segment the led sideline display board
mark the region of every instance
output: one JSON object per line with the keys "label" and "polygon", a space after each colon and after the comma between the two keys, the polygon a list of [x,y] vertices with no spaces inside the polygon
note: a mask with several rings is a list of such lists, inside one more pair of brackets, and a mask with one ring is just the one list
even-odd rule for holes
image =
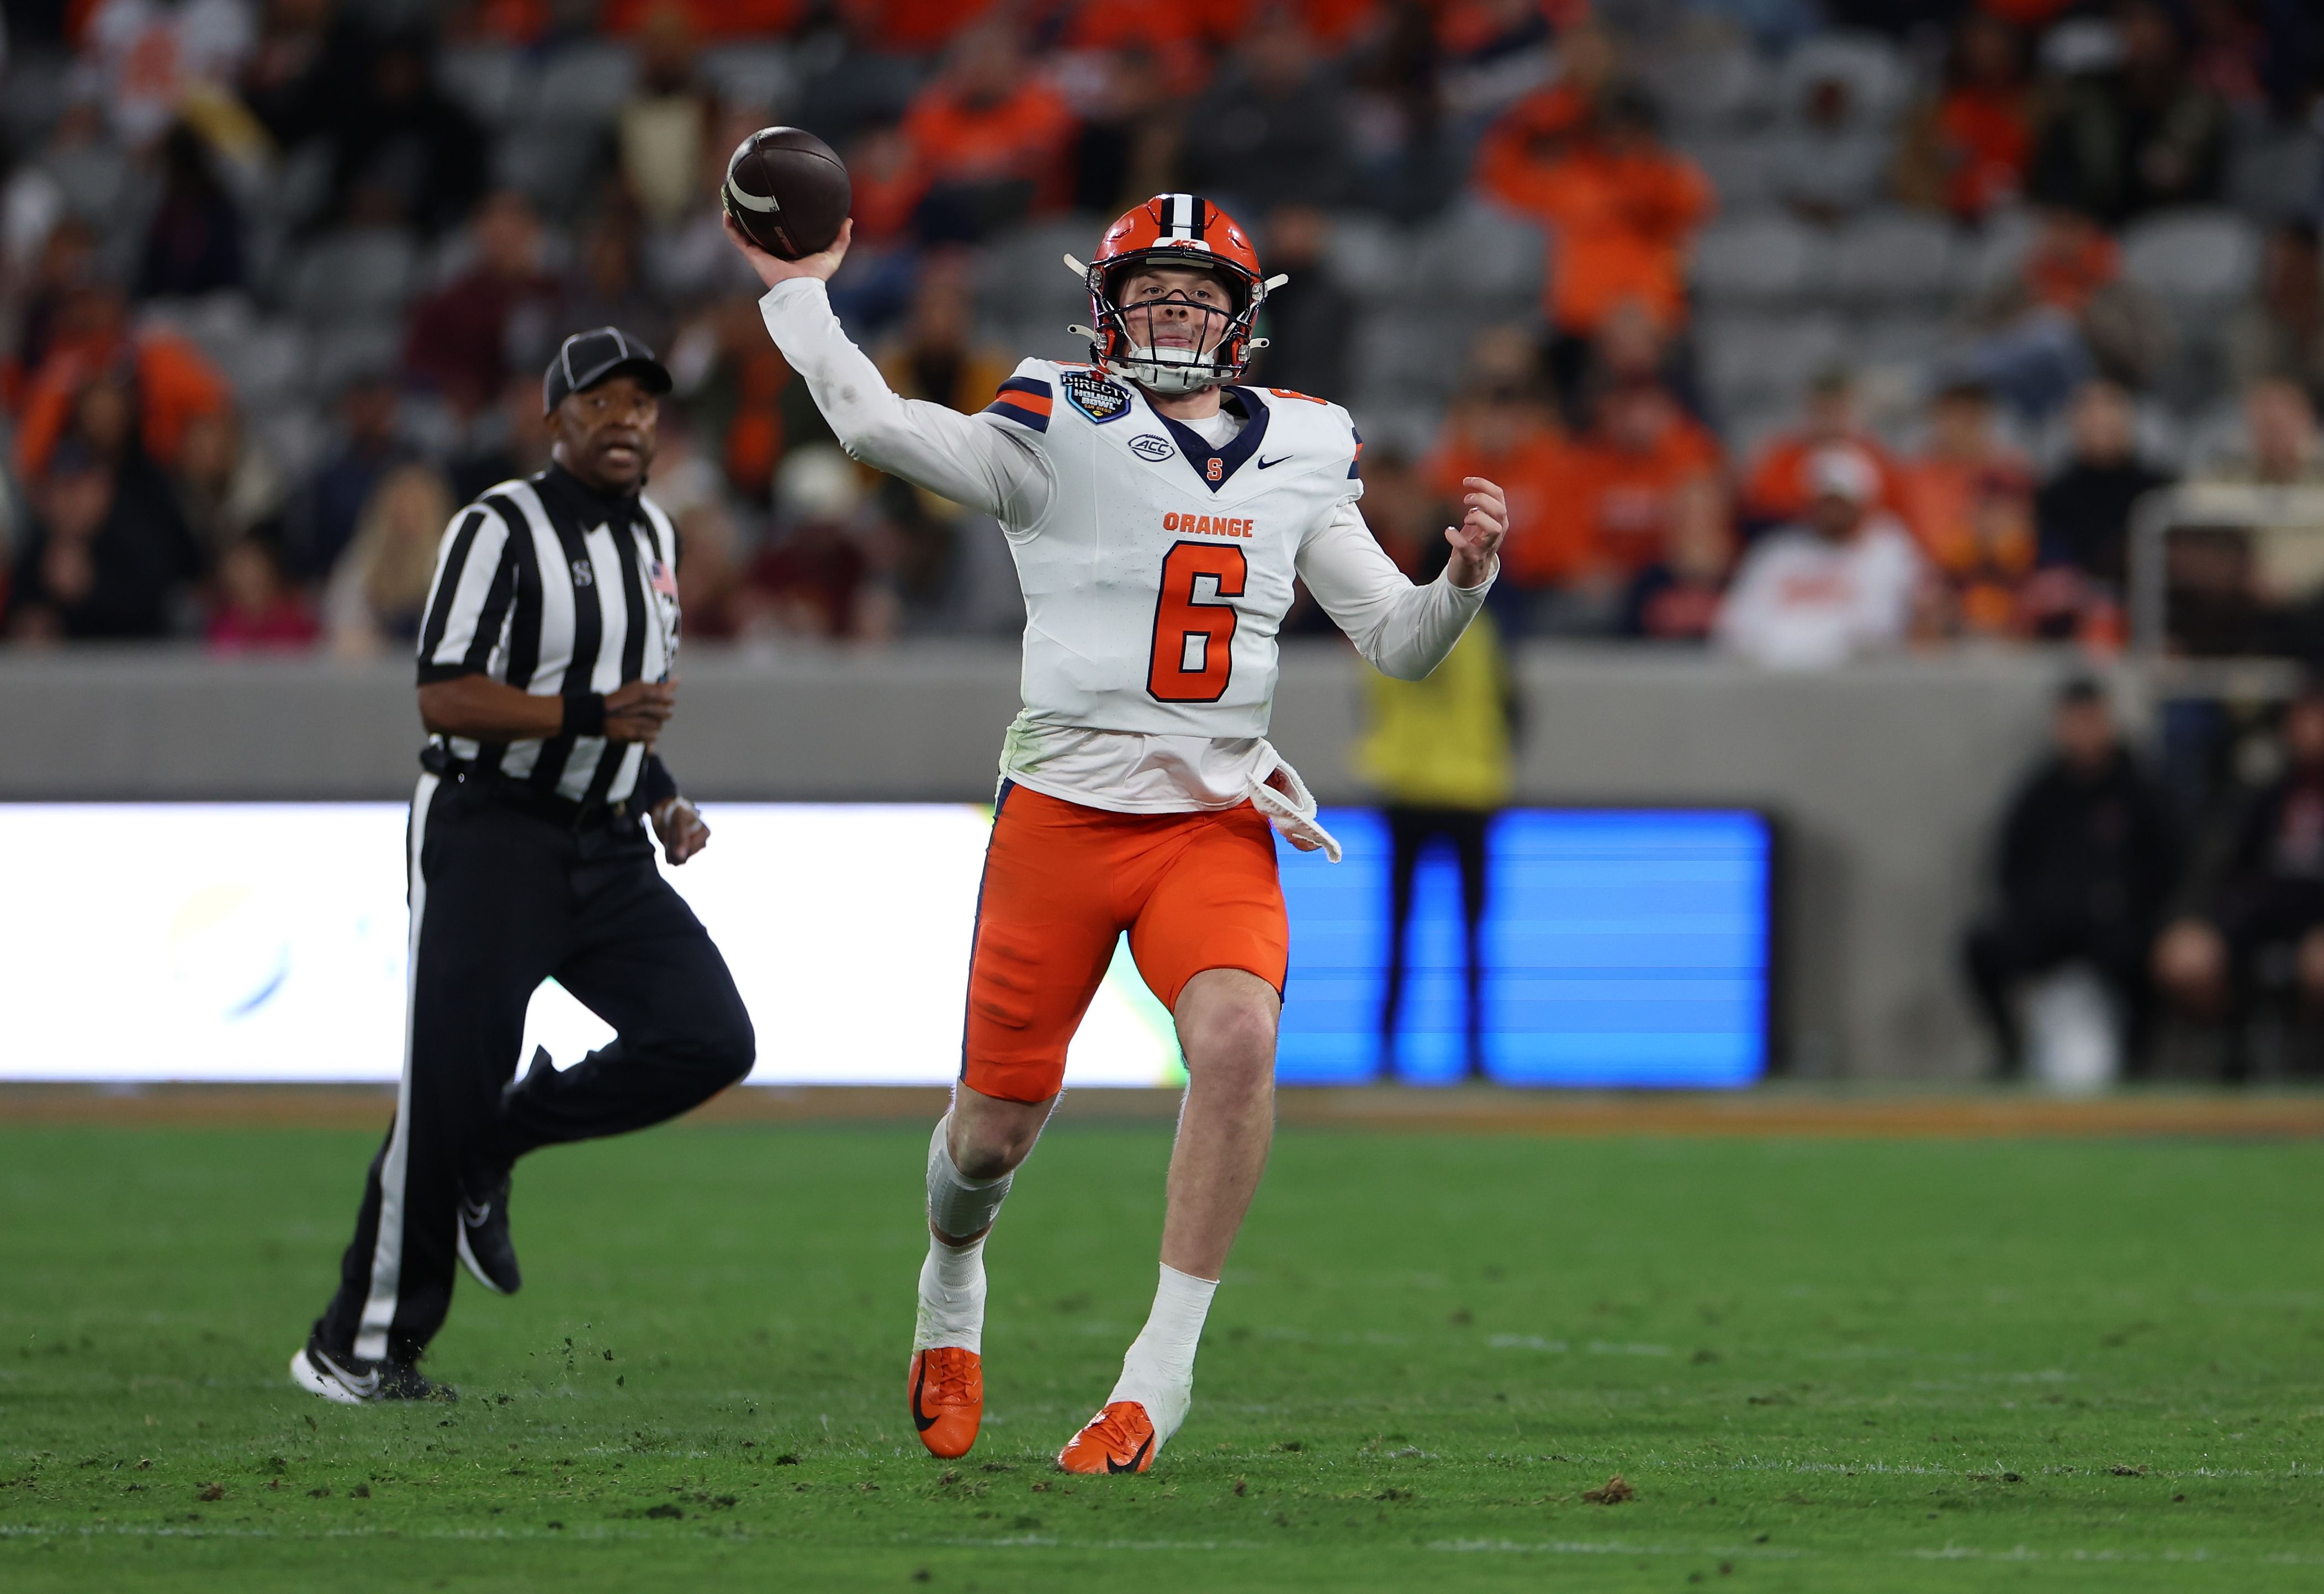
{"label": "led sideline display board", "polygon": [[[9,913],[0,918],[0,1080],[389,1081],[401,1069],[406,941],[403,805],[383,803],[0,804],[0,854],[10,858]],[[1494,820],[1487,919],[1484,1060],[1489,1075],[1509,1084],[1733,1088],[1765,1072],[1769,982],[1771,844],[1766,820],[1743,811],[1513,810]],[[973,805],[717,803],[706,808],[715,839],[700,858],[668,873],[724,950],[758,1028],[757,1084],[947,1083],[957,1070],[968,945],[990,811]],[[1347,848],[1342,864],[1281,849],[1294,943],[1278,1070],[1285,1083],[1351,1083],[1380,1077],[1388,883],[1388,830],[1379,813],[1351,808],[1323,816]],[[1394,1077],[1424,1083],[1461,1078],[1465,1065],[1458,878],[1452,858],[1426,857],[1416,879],[1404,1017],[1389,1055]],[[1139,982],[1124,947],[1072,1047],[1068,1085],[1166,1085],[1184,1079],[1167,1016]],[[533,999],[526,1039],[567,1065],[612,1032],[552,982]]]}

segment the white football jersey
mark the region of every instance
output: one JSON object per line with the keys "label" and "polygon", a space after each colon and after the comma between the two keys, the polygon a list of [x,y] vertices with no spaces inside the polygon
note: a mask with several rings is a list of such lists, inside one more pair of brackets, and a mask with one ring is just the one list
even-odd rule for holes
{"label": "white football jersey", "polygon": [[1069,724],[1120,731],[1245,738],[1265,735],[1278,670],[1277,633],[1292,603],[1301,546],[1362,491],[1357,463],[1361,445],[1346,410],[1306,396],[1242,386],[1225,389],[1222,401],[1244,422],[1231,440],[1215,447],[1191,427],[1156,412],[1139,388],[1099,368],[1028,358],[983,413],[988,422],[1015,431],[1047,464],[1053,487],[1038,521],[1007,527],[1028,609],[1022,684],[1028,711]]}
{"label": "white football jersey", "polygon": [[851,456],[998,520],[1009,538],[1027,602],[1022,712],[1009,730],[1002,773],[1051,795],[1123,812],[1167,812],[1233,806],[1280,761],[1264,740],[1277,673],[1277,636],[1299,579],[1368,661],[1389,675],[1418,680],[1451,652],[1490,584],[1457,588],[1446,577],[1416,588],[1379,547],[1358,512],[1360,442],[1345,410],[1304,395],[1239,386],[1223,394],[1231,412],[1194,428],[1158,415],[1136,386],[1093,366],[1026,360],[985,410],[973,416],[896,394],[833,316],[823,283],[802,277],[778,283],[760,301],[765,326]]}

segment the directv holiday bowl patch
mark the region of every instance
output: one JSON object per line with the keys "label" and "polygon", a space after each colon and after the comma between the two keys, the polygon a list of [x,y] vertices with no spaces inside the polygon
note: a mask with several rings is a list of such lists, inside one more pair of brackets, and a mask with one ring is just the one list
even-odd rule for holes
{"label": "directv holiday bowl patch", "polygon": [[1130,393],[1121,385],[1092,373],[1077,371],[1061,372],[1061,378],[1070,403],[1095,423],[1105,423],[1127,412],[1130,403]]}

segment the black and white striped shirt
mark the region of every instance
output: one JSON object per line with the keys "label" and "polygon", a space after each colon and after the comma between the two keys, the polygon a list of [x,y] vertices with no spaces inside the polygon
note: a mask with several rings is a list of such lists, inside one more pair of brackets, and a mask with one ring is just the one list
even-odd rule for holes
{"label": "black and white striped shirt", "polygon": [[[617,498],[591,490],[558,465],[530,477],[502,483],[456,514],[442,541],[418,646],[420,684],[480,673],[538,696],[613,691],[629,681],[667,680],[677,649],[679,616],[676,581],[678,540],[667,514],[641,496]],[[646,761],[642,746],[562,735],[503,744],[438,737],[452,757],[574,802],[615,803],[634,794]]]}

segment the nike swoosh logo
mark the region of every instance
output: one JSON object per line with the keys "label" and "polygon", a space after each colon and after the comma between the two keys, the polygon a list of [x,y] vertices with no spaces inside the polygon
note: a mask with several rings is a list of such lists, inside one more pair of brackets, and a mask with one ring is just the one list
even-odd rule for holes
{"label": "nike swoosh logo", "polygon": [[1116,1463],[1109,1456],[1107,1464],[1109,1472],[1114,1474],[1130,1473],[1137,1470],[1153,1442],[1153,1436],[1150,1432],[1127,1463]]}
{"label": "nike swoosh logo", "polygon": [[331,1375],[351,1392],[361,1397],[367,1398],[375,1394],[379,1386],[380,1376],[376,1369],[361,1378],[357,1378],[326,1355],[318,1352],[315,1357]]}
{"label": "nike swoosh logo", "polygon": [[492,1204],[488,1202],[479,1205],[464,1200],[464,1221],[471,1228],[481,1227],[490,1220],[492,1213]]}
{"label": "nike swoosh logo", "polygon": [[1263,470],[1287,460],[1292,456],[1279,456],[1272,459],[1259,459],[1257,462],[1257,468]]}
{"label": "nike swoosh logo", "polygon": [[938,1419],[923,1414],[921,1396],[924,1388],[927,1368],[926,1358],[922,1357],[916,1376],[910,1402],[913,1419],[919,1432],[927,1432]]}

